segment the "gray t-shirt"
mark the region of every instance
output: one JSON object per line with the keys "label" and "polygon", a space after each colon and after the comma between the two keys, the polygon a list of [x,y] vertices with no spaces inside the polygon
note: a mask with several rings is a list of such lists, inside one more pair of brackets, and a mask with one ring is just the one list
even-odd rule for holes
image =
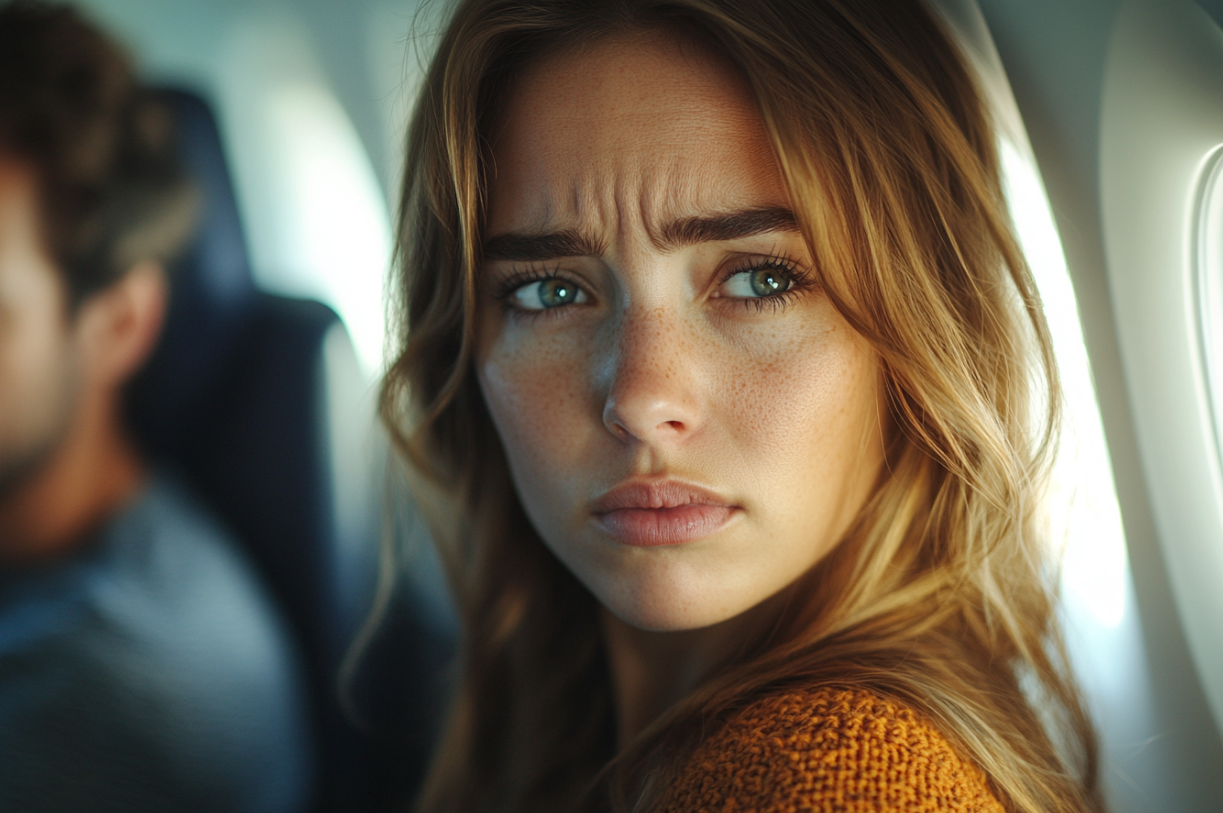
{"label": "gray t-shirt", "polygon": [[140,496],[109,523],[82,555],[54,566],[0,571],[0,811],[180,812],[285,813],[302,810],[309,800],[313,769],[303,688],[288,635],[247,561],[217,523],[172,482],[155,476]]}

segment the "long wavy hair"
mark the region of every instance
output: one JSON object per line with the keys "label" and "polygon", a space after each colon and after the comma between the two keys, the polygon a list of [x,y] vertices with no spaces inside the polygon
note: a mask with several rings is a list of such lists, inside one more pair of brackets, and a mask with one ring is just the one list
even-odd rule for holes
{"label": "long wavy hair", "polygon": [[[1008,811],[1099,811],[1094,733],[1066,660],[1056,615],[1056,557],[1041,535],[1041,496],[1058,432],[1060,393],[1050,340],[1034,282],[1013,235],[1001,186],[995,131],[966,63],[938,21],[916,0],[464,0],[455,6],[425,78],[408,134],[393,315],[399,351],[382,389],[382,414],[405,458],[446,567],[463,628],[460,684],[419,808],[423,811],[649,810],[708,728],[767,692],[814,684],[866,688],[919,709],[985,772]],[[789,588],[792,596],[770,634],[733,658],[621,750],[616,752],[612,696],[596,601],[546,549],[513,493],[506,461],[472,369],[478,273],[487,188],[486,137],[513,78],[534,58],[611,37],[660,30],[698,38],[736,64],[753,93],[824,291],[880,358],[892,424],[884,473],[839,546]]]}

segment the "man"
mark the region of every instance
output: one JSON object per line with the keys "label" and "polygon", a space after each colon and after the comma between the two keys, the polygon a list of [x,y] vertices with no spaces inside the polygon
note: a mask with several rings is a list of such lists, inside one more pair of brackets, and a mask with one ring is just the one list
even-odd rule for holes
{"label": "man", "polygon": [[292,811],[306,806],[311,773],[303,698],[288,637],[248,563],[218,524],[175,483],[150,469],[123,426],[123,386],[137,372],[155,344],[166,308],[167,286],[163,265],[187,239],[194,199],[175,161],[170,118],[135,84],[123,53],[69,8],[20,2],[0,5],[0,811]]}

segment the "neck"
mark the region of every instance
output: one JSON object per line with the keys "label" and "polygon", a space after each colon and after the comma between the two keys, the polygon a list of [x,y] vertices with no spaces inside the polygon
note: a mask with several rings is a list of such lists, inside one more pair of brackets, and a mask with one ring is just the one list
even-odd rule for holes
{"label": "neck", "polygon": [[99,394],[85,399],[62,441],[43,466],[0,502],[0,563],[22,565],[66,557],[88,543],[91,533],[131,498],[142,484],[145,474],[144,464],[121,428],[118,400],[114,395]]}
{"label": "neck", "polygon": [[618,740],[622,748],[677,702],[689,695],[719,666],[728,662],[758,638],[774,616],[771,599],[735,617],[705,628],[668,632],[653,632],[632,627],[605,610],[601,612],[617,713]]}

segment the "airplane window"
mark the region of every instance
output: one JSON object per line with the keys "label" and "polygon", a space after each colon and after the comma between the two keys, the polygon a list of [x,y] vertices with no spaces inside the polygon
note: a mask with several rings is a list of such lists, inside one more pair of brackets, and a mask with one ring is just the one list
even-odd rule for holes
{"label": "airplane window", "polygon": [[1219,145],[1204,162],[1193,219],[1195,233],[1193,241],[1194,256],[1192,260],[1198,308],[1198,326],[1203,378],[1206,383],[1213,421],[1216,449],[1223,465],[1223,383],[1223,145]]}
{"label": "airplane window", "polygon": [[1218,311],[1217,251],[1219,221],[1217,151],[1223,136],[1223,32],[1199,5],[1178,1],[1155,5],[1137,2],[1123,5],[1110,37],[1101,96],[1100,131],[1100,208],[1120,357],[1124,365],[1139,450],[1175,608],[1217,730],[1223,723],[1223,595],[1219,588],[1223,566],[1223,473],[1218,446]]}
{"label": "airplane window", "polygon": [[1001,153],[1005,188],[1016,232],[1040,290],[1058,361],[1065,400],[1063,431],[1047,504],[1052,542],[1064,545],[1063,577],[1066,599],[1080,603],[1096,623],[1113,630],[1121,624],[1125,607],[1128,564],[1121,519],[1075,296],[1053,217],[1036,167],[1012,142],[1003,139]]}

